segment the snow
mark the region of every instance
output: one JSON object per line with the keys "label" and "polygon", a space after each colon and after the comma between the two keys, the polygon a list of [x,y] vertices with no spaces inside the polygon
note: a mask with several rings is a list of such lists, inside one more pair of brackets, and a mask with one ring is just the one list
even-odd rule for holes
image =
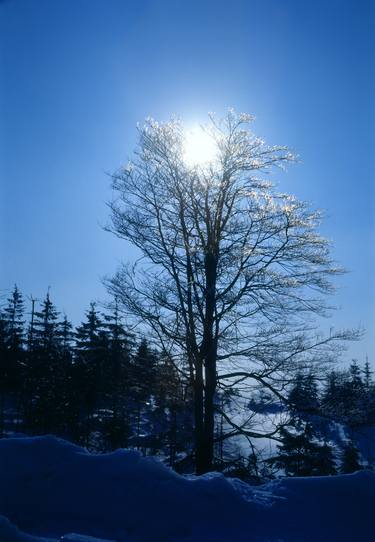
{"label": "snow", "polygon": [[[9,520],[3,516],[0,515],[0,542],[41,542],[39,541],[47,542],[56,542],[50,539],[44,538],[35,537],[21,532],[16,526],[11,524]],[[83,541],[81,542],[90,542],[89,540]],[[71,542],[76,542],[74,541],[68,541]]]}
{"label": "snow", "polygon": [[87,453],[84,449],[51,436],[44,437],[0,439],[0,542],[46,542],[62,540],[69,542],[159,542],[367,542],[372,539],[373,510],[375,499],[375,473],[363,471],[350,475],[327,477],[279,479],[263,486],[252,487],[238,480],[229,480],[216,473],[200,477],[185,477],[178,475],[156,460],[143,457],[135,451],[121,450],[109,454],[97,455]]}
{"label": "snow", "polygon": [[62,537],[61,542],[113,542],[113,541],[95,538],[90,536],[76,534],[74,533],[70,533],[72,534],[65,535]]}
{"label": "snow", "polygon": [[361,457],[363,461],[370,465],[375,465],[375,427],[363,427],[356,430],[357,431],[352,431],[350,435],[351,437],[357,445],[360,452]]}

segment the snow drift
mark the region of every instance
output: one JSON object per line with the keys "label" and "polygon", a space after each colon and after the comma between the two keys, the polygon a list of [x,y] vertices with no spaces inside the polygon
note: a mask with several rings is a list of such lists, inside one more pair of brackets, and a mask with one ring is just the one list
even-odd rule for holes
{"label": "snow drift", "polygon": [[175,473],[156,460],[142,457],[137,452],[124,450],[102,455],[89,454],[84,449],[54,437],[46,437],[2,439],[0,445],[0,542],[34,542],[42,540],[87,541],[89,536],[101,539],[126,542],[367,542],[372,539],[371,529],[375,498],[375,473],[364,471],[351,475],[327,477],[283,479],[255,488],[237,480],[228,480],[217,473],[201,477],[184,477]]}

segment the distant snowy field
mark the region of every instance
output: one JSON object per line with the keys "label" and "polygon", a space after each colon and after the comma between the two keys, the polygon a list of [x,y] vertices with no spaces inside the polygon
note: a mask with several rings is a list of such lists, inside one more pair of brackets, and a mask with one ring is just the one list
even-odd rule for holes
{"label": "distant snowy field", "polygon": [[213,474],[202,477],[184,477],[175,473],[154,459],[141,457],[137,452],[123,450],[103,455],[91,455],[81,448],[62,440],[50,436],[46,437],[0,439],[0,542],[47,542],[61,540],[68,542],[114,541],[119,542],[369,542],[375,539],[375,473],[367,471],[332,477],[281,479],[262,486],[252,487],[238,480],[229,480],[218,474]]}

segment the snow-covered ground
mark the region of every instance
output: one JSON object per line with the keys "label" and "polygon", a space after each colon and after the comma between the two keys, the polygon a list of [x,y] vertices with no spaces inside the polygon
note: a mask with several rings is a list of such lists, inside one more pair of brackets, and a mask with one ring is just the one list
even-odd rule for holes
{"label": "snow-covered ground", "polygon": [[0,441],[0,542],[32,542],[64,540],[64,542],[89,542],[91,536],[103,540],[127,542],[369,542],[375,538],[374,517],[375,491],[375,476],[373,472],[364,471],[351,475],[328,477],[281,479],[262,486],[252,487],[237,480],[228,480],[218,473],[202,477],[181,477],[154,459],[141,457],[137,452],[123,450],[103,455],[94,455],[68,442],[49,436],[45,437],[4,439]]}

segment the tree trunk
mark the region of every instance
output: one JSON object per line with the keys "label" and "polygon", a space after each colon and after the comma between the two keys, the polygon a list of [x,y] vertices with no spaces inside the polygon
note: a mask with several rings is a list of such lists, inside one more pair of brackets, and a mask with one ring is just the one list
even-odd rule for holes
{"label": "tree trunk", "polygon": [[205,451],[204,426],[204,399],[203,376],[203,368],[201,363],[197,360],[196,365],[196,369],[194,385],[194,427],[195,449],[195,458],[196,474],[202,474],[208,470],[206,470]]}
{"label": "tree trunk", "polygon": [[197,453],[197,473],[200,474],[211,471],[213,466],[214,450],[214,400],[216,388],[216,369],[217,347],[214,331],[215,292],[216,286],[216,271],[217,259],[213,253],[208,253],[205,260],[206,282],[205,318],[204,329],[201,351],[201,356],[205,379],[204,383],[203,428],[203,435],[198,466],[198,450]]}
{"label": "tree trunk", "polygon": [[205,387],[204,410],[204,424],[205,446],[205,472],[211,471],[213,466],[214,452],[214,400],[216,385],[216,371],[214,366],[211,364],[205,367]]}
{"label": "tree trunk", "polygon": [[2,390],[0,393],[0,437],[1,439],[4,435],[5,422],[4,417],[4,393]]}

